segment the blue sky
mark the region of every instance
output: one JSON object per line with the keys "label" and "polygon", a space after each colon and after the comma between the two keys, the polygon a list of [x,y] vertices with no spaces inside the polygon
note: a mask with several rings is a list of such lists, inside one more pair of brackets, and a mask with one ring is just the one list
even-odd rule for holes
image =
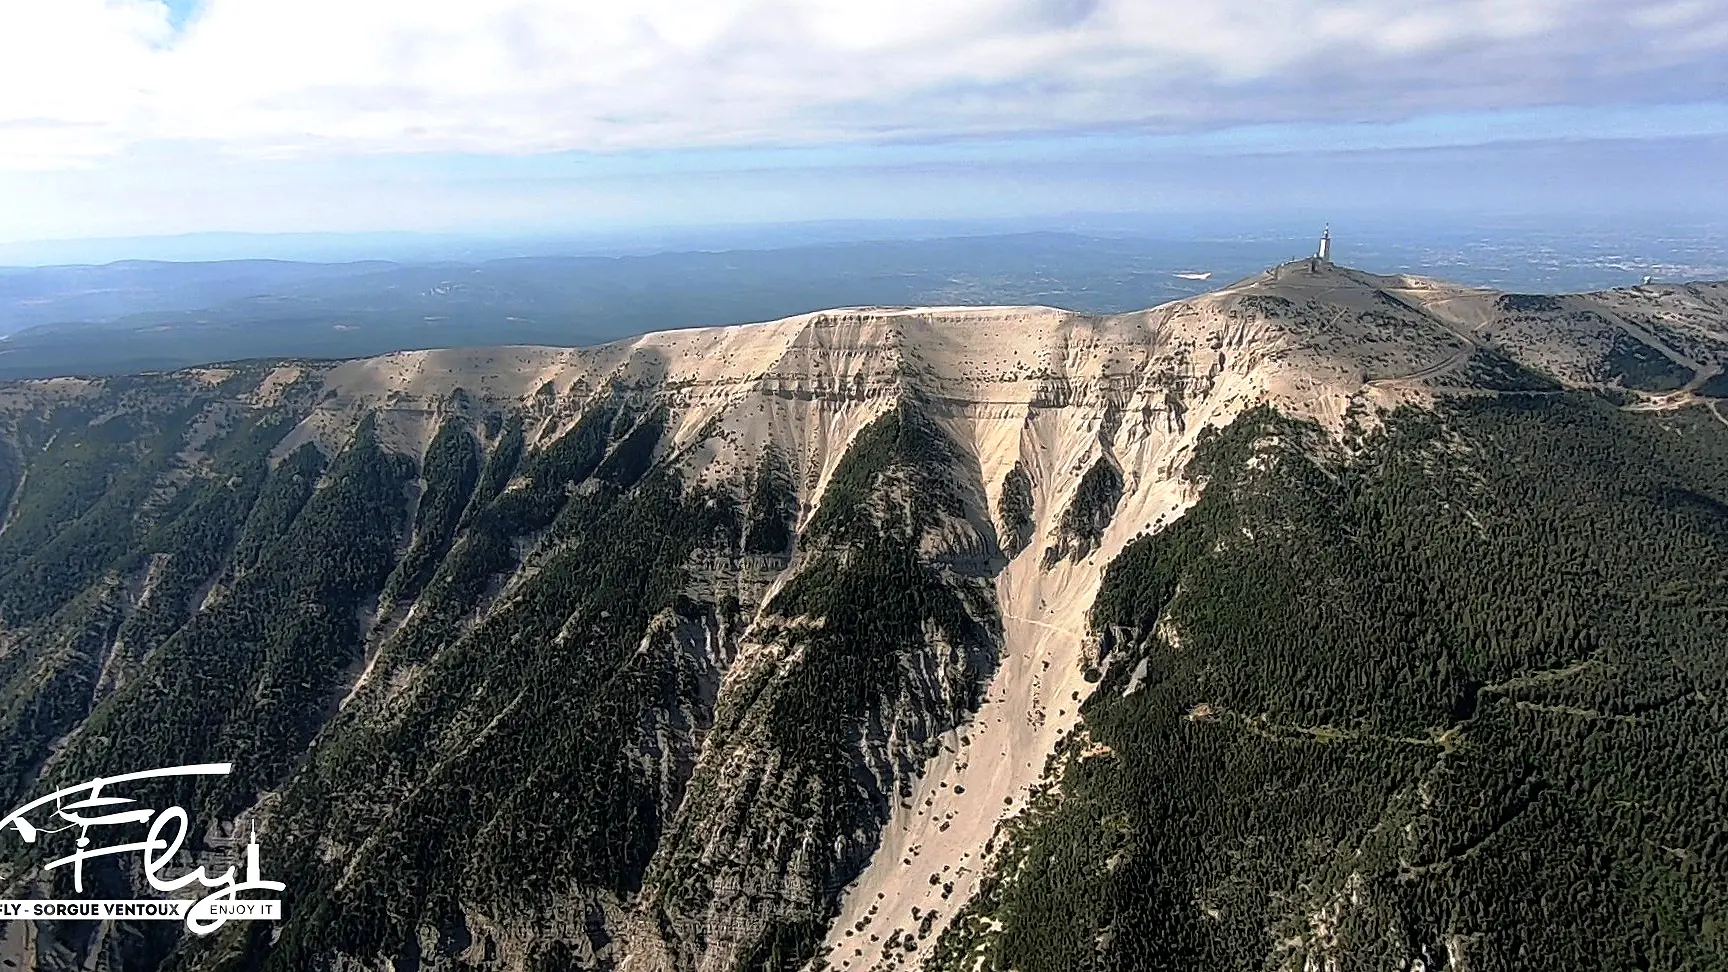
{"label": "blue sky", "polygon": [[199,0],[166,0],[165,5],[167,9],[169,22],[172,28],[177,32],[182,29],[187,21],[197,9]]}
{"label": "blue sky", "polygon": [[1473,217],[1596,209],[1633,216],[1722,215],[1728,201],[1716,173],[1728,170],[1728,5],[1718,0],[1220,0],[1204,6],[1166,0],[625,0],[605,5],[572,0],[0,0],[0,220],[0,241],[207,232],[556,232],[641,226],[848,218],[974,218],[1117,211],[1176,215],[1411,211]]}

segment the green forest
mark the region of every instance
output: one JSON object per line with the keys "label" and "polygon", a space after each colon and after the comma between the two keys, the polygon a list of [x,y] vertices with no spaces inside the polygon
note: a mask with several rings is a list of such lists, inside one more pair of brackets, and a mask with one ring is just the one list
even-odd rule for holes
{"label": "green forest", "polygon": [[1109,568],[1091,618],[1106,657],[1104,675],[1058,759],[1061,784],[997,834],[1005,848],[985,889],[942,940],[938,966],[950,970],[1351,969],[1721,969],[1728,961],[1728,644],[1728,429],[1699,408],[1669,414],[1625,413],[1591,395],[1471,398],[1428,412],[1405,407],[1344,445],[1263,407],[1206,439],[1186,472],[1206,492],[1173,526],[1135,541]]}

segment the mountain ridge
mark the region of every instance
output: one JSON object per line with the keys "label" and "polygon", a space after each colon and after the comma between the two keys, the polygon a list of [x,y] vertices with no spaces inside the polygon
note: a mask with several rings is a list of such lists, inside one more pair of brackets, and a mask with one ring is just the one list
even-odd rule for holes
{"label": "mountain ridge", "polygon": [[[272,644],[232,673],[276,708],[215,716],[230,744],[252,749],[262,726],[289,726],[310,750],[264,748],[251,787],[196,795],[225,822],[256,814],[296,846],[291,871],[313,887],[281,944],[228,940],[238,960],[165,946],[187,968],[360,968],[390,956],[425,967],[703,969],[795,967],[826,953],[831,968],[900,968],[934,960],[945,928],[991,882],[1001,823],[1040,801],[1097,685],[1111,676],[1112,636],[1093,622],[1108,569],[1133,546],[1181,521],[1206,493],[1192,466],[1222,431],[1267,408],[1354,453],[1392,417],[1447,401],[1591,394],[1633,414],[1693,413],[1728,364],[1728,284],[1668,285],[1575,296],[1513,295],[1297,261],[1198,297],[1112,317],[1035,307],[840,308],[759,324],[660,332],[596,347],[402,352],[358,361],[249,363],[109,380],[61,379],[0,385],[0,440],[20,461],[0,466],[0,573],[19,593],[0,601],[0,669],[19,753],[16,783],[112,763],[91,725],[136,725],[174,700],[148,696],[141,676],[202,672],[198,644]],[[564,837],[541,891],[521,900],[487,860],[438,857],[430,833],[508,853],[517,832],[549,848],[535,780],[552,781],[597,838]],[[338,607],[317,632],[250,618],[243,600]],[[150,949],[69,931],[56,948],[144,970]],[[352,548],[358,570],[335,577],[296,575],[314,551]],[[481,800],[465,782],[492,767],[521,771]],[[519,747],[566,716],[574,734],[527,755]],[[228,532],[200,548],[181,534],[219,521]],[[571,774],[585,767],[617,785],[591,794]],[[125,534],[114,555],[91,555],[90,538]],[[54,497],[32,485],[32,472],[71,484]],[[376,794],[356,787],[360,771],[383,773]]]}

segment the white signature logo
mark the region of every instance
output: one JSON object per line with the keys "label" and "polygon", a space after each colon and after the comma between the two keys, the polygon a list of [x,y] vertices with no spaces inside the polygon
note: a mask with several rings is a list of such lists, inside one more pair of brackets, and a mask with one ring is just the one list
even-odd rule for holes
{"label": "white signature logo", "polygon": [[[280,901],[242,900],[239,894],[249,891],[284,891],[284,883],[262,879],[255,833],[248,842],[245,880],[237,880],[234,866],[212,878],[203,866],[173,878],[163,874],[183,845],[190,823],[185,809],[175,805],[161,811],[146,807],[118,809],[139,802],[132,798],[104,795],[104,789],[144,780],[169,777],[229,774],[232,763],[214,763],[165,768],[101,778],[54,792],[16,809],[0,820],[0,831],[11,825],[25,843],[35,844],[39,836],[77,829],[74,852],[45,864],[45,871],[71,865],[75,891],[84,893],[84,861],[115,855],[141,854],[145,875],[152,889],[170,894],[196,884],[211,892],[198,899],[143,899],[132,901],[51,900],[0,900],[0,918],[75,918],[184,919],[190,932],[207,935],[231,920],[279,920]],[[111,827],[149,825],[145,840],[93,847],[91,831]],[[31,815],[42,813],[57,826],[32,822]]]}

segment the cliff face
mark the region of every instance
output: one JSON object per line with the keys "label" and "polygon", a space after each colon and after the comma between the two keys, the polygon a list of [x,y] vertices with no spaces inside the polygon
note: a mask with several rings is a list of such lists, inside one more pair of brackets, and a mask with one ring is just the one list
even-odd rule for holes
{"label": "cliff face", "polygon": [[[695,970],[916,967],[991,873],[998,826],[1041,791],[1111,653],[1089,619],[1106,569],[1135,538],[1175,523],[1202,495],[1184,471],[1205,439],[1262,404],[1341,441],[1374,429],[1395,406],[1588,385],[1632,409],[1674,409],[1717,392],[1728,356],[1728,287],[1667,287],[1554,298],[1504,295],[1300,263],[1192,300],[1107,319],[1042,308],[845,309],[758,325],[660,333],[597,348],[413,352],[339,364],[285,361],[91,382],[68,380],[0,386],[0,687],[6,737],[0,799],[16,804],[50,784],[158,765],[232,759],[236,776],[174,794],[220,824],[200,853],[223,861],[225,829],[256,825],[290,893],[280,928],[230,929],[216,942],[82,923],[0,926],[0,951],[24,968],[419,968]],[[20,868],[0,873],[17,886],[42,879]]]}

